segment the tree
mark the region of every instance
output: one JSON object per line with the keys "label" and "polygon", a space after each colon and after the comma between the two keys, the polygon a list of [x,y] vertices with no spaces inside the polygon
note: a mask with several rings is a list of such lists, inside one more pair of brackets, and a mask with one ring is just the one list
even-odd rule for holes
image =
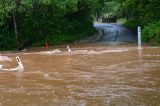
{"label": "tree", "polygon": [[31,0],[26,0],[28,1],[22,0],[1,0],[0,3],[0,20],[1,18],[0,22],[0,26],[2,26],[6,24],[7,20],[8,20],[12,18],[15,32],[15,34],[17,42],[17,48],[20,48],[21,45],[19,39],[19,34],[17,22],[17,18],[16,18],[18,13],[25,11],[27,8],[25,7],[30,7],[32,3],[31,4]]}
{"label": "tree", "polygon": [[4,28],[7,26],[11,26],[5,31],[7,32],[11,32],[11,30],[14,30],[16,38],[18,49],[21,48],[26,45],[31,44],[38,41],[46,39],[46,36],[63,35],[61,34],[68,35],[76,35],[80,33],[81,33],[85,34],[91,30],[93,30],[93,14],[97,8],[99,8],[100,4],[99,0],[65,0],[61,1],[57,0],[0,0],[0,27]]}

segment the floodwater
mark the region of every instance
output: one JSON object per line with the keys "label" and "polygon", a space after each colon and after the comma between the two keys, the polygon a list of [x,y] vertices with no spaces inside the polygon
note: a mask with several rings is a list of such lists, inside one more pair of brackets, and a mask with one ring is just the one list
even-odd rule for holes
{"label": "floodwater", "polygon": [[11,68],[16,67],[17,63],[14,57],[19,56],[24,66],[24,72],[12,72],[0,71],[0,106],[159,106],[160,104],[160,47],[144,47],[138,50],[134,45],[99,45],[92,44],[88,45],[71,45],[71,52],[67,52],[66,47],[62,46],[50,48],[48,51],[43,51],[46,49],[33,49],[26,52],[16,53],[7,53],[1,52],[1,54],[9,57],[13,61],[0,61],[0,64],[5,68]]}

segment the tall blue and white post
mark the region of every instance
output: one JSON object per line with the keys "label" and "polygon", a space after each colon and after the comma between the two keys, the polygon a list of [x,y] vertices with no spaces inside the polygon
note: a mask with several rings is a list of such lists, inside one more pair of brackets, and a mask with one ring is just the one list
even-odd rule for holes
{"label": "tall blue and white post", "polygon": [[138,49],[141,49],[141,28],[142,27],[138,26]]}

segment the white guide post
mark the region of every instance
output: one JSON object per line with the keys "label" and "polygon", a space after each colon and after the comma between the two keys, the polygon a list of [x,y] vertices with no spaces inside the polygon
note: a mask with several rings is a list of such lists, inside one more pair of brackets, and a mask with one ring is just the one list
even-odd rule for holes
{"label": "white guide post", "polygon": [[141,49],[141,28],[142,27],[138,26],[138,49]]}

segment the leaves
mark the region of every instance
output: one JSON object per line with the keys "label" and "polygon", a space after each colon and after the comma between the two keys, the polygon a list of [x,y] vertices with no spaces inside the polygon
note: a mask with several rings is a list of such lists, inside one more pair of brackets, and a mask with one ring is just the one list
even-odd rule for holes
{"label": "leaves", "polygon": [[153,40],[156,42],[154,43],[159,43],[160,45],[160,21],[157,21],[150,23],[145,26],[142,32],[142,40],[147,42]]}
{"label": "leaves", "polygon": [[[48,0],[0,0],[0,27],[2,27],[0,31],[0,36],[3,34],[7,32],[13,32],[14,29],[12,15],[13,10],[16,14],[16,19],[17,27],[19,35],[19,38],[21,45],[30,44],[31,44],[35,42],[39,42],[43,39],[44,40],[47,35],[54,36],[60,35],[76,35],[80,33],[84,35],[93,30],[93,18],[92,16],[94,12],[99,5],[99,0]],[[52,42],[53,41],[57,42],[58,39],[65,42],[72,41],[68,36],[67,37],[61,36],[63,38],[57,37],[50,37]],[[5,29],[5,32],[2,31],[2,29]],[[6,34],[7,37],[10,34]],[[4,28],[9,27],[6,29]],[[5,37],[1,37],[4,38],[5,40]],[[12,42],[9,43],[12,44]],[[9,36],[12,37],[14,36]],[[65,40],[67,39],[68,41]],[[57,43],[52,43],[55,44]]]}

